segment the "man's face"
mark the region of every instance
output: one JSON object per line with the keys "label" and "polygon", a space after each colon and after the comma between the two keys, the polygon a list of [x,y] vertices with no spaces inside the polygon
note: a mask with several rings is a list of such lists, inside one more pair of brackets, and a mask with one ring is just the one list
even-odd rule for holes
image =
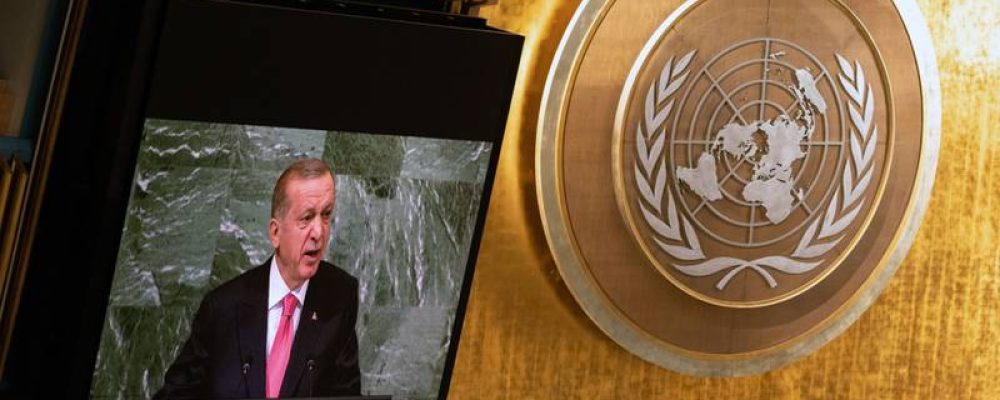
{"label": "man's face", "polygon": [[332,177],[328,174],[321,177],[301,179],[293,178],[288,181],[285,190],[287,208],[284,213],[271,219],[269,226],[269,235],[272,245],[275,249],[279,269],[287,284],[293,289],[314,275],[325,252],[329,237],[331,221],[335,205],[335,189]]}

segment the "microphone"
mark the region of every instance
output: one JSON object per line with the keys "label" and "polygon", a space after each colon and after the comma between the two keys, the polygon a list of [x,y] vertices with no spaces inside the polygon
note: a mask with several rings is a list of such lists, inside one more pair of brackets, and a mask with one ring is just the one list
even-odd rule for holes
{"label": "microphone", "polygon": [[313,397],[313,372],[315,368],[315,359],[308,359],[306,364],[308,372],[308,379],[309,397]]}
{"label": "microphone", "polygon": [[241,368],[242,376],[242,382],[245,389],[245,396],[249,398],[250,396],[247,375],[251,367],[253,360],[252,354],[245,354],[242,358],[242,364]]}

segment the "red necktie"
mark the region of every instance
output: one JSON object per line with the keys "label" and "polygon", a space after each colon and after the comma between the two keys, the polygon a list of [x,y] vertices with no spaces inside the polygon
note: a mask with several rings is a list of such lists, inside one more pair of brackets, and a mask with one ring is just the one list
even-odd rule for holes
{"label": "red necktie", "polygon": [[297,298],[290,292],[282,300],[283,306],[281,318],[278,327],[267,362],[266,381],[266,396],[269,398],[277,398],[279,394],[289,357],[294,335],[294,328],[292,325],[292,317],[298,302]]}

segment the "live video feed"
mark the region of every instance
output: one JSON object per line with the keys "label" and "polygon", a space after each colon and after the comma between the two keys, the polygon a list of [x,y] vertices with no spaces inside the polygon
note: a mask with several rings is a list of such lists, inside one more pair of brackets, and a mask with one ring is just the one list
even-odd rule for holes
{"label": "live video feed", "polygon": [[[406,399],[436,398],[439,389],[490,158],[491,144],[482,142],[169,120],[145,121],[91,393],[94,398],[149,398],[170,392],[259,397],[269,394],[318,396],[337,394],[389,395]],[[290,171],[282,207],[271,207],[277,180],[289,166],[310,158],[332,171]],[[324,207],[329,210],[328,232],[323,232]],[[356,282],[356,304],[349,301],[352,282]],[[315,243],[326,234],[325,246]],[[344,327],[353,319],[353,331]]]}

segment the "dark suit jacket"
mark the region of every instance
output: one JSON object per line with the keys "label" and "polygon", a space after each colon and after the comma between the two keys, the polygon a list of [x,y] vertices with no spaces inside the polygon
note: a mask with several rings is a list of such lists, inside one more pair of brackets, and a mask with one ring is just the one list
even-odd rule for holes
{"label": "dark suit jacket", "polygon": [[[265,398],[266,366],[266,345],[268,281],[270,264],[269,260],[262,265],[252,269],[213,290],[205,296],[192,323],[190,336],[165,376],[163,388],[157,393],[156,398]],[[360,374],[357,355],[358,347],[355,326],[358,304],[358,284],[356,279],[333,265],[323,262],[317,272],[311,279],[295,333],[291,352],[280,392],[280,397],[360,395]]]}

